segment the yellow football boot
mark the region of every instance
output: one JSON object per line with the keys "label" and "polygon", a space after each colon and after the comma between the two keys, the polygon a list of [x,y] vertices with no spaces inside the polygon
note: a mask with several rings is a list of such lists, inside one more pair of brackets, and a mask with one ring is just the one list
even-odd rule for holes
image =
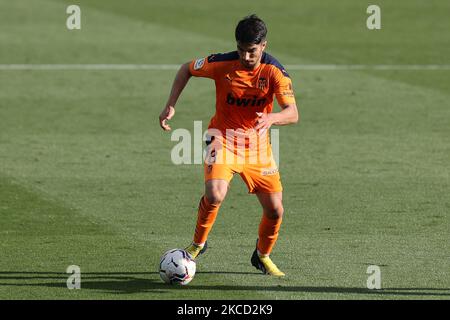
{"label": "yellow football boot", "polygon": [[199,246],[193,243],[186,248],[185,247],[185,251],[191,256],[191,258],[195,260],[199,255],[204,253],[207,249],[207,242],[205,242],[204,246]]}
{"label": "yellow football boot", "polygon": [[273,262],[270,258],[269,256],[264,256],[260,257],[258,254],[256,248],[252,256],[251,261],[252,265],[257,269],[262,271],[265,274],[279,277],[286,276],[284,275],[286,274],[279,270],[279,269]]}

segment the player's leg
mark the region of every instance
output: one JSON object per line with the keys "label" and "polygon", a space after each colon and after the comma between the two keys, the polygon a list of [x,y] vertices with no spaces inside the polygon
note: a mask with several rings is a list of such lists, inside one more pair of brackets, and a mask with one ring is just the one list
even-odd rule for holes
{"label": "player's leg", "polygon": [[190,254],[195,258],[206,250],[207,246],[207,242],[208,235],[211,230],[217,216],[221,204],[227,193],[229,184],[236,169],[233,165],[222,162],[224,149],[220,140],[216,139],[208,145],[207,151],[207,155],[204,166],[205,188],[205,193],[201,199],[199,204],[196,227],[193,242],[186,250]]}
{"label": "player's leg", "polygon": [[263,209],[263,213],[259,228],[259,239],[257,247],[258,253],[262,256],[269,256],[277,240],[279,231],[281,224],[284,211],[282,201],[282,192],[270,193],[264,193],[258,192],[256,194]]}
{"label": "player's leg", "polygon": [[220,179],[207,180],[205,184],[205,193],[202,197],[199,204],[196,227],[193,242],[186,250],[193,258],[195,258],[206,250],[206,243],[208,235],[212,228],[217,216],[221,204],[225,198],[228,188],[228,181]]}
{"label": "player's leg", "polygon": [[228,181],[220,179],[214,179],[206,182],[205,187],[205,195],[201,198],[199,206],[199,211],[196,229],[194,239],[194,243],[201,245],[205,243],[209,233],[214,223],[219,209],[221,204],[225,198],[228,188]]}
{"label": "player's leg", "polygon": [[280,175],[273,157],[270,157],[268,163],[247,164],[241,175],[247,185],[250,193],[255,193],[263,209],[263,215],[259,226],[257,246],[252,256],[251,261],[252,265],[266,274],[278,276],[284,276],[284,273],[280,271],[272,261],[269,256],[278,237],[278,233],[280,228],[283,215],[282,192],[282,187]]}
{"label": "player's leg", "polygon": [[269,256],[277,240],[281,224],[284,211],[282,201],[282,192],[267,193],[257,192],[256,194],[263,208],[263,213],[259,228],[257,244],[251,260],[253,265],[258,269],[269,275],[280,276],[286,275],[281,271],[277,267],[270,258]]}

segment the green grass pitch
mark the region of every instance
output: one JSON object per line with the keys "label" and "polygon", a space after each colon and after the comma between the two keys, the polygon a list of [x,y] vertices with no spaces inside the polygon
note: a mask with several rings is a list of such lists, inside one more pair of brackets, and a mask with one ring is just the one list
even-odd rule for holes
{"label": "green grass pitch", "polygon": [[[66,30],[66,8],[72,1],[42,0],[0,0],[0,64],[178,64],[213,53],[235,50],[234,26],[241,17],[254,12],[266,20],[269,30],[267,50],[285,65],[442,65],[434,70],[290,70],[302,119],[297,126],[280,127],[280,168],[284,189],[285,218],[272,258],[288,276],[279,280],[259,274],[250,264],[261,213],[256,197],[249,195],[238,175],[233,181],[209,239],[210,250],[198,260],[196,277],[186,288],[163,285],[156,270],[163,251],[189,244],[195,225],[197,205],[203,191],[202,165],[173,165],[169,154],[175,143],[159,128],[158,116],[166,101],[176,70],[5,70],[0,71],[0,299],[450,299],[450,37],[449,3],[444,1],[380,0],[382,30],[366,29],[368,1],[233,1],[183,0],[161,1],[80,0],[81,30]],[[202,120],[205,128],[214,111],[214,84],[207,79],[192,79],[179,101],[171,127],[193,129],[193,122]],[[66,269],[70,264],[81,267],[81,290],[68,290]],[[382,290],[368,290],[366,284],[370,264],[380,266]]]}

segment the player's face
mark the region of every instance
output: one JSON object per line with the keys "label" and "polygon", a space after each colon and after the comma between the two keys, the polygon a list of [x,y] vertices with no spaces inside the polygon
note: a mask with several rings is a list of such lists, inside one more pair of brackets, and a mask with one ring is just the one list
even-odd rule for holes
{"label": "player's face", "polygon": [[267,41],[263,41],[259,44],[246,44],[238,42],[237,45],[237,49],[241,63],[244,67],[249,69],[253,69],[259,66],[261,57],[264,50],[266,46]]}

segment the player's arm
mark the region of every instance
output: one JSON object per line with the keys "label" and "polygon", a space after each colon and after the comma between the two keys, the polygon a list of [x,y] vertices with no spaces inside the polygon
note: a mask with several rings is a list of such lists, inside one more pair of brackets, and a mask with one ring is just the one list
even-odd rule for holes
{"label": "player's arm", "polygon": [[298,122],[299,120],[299,113],[297,107],[295,103],[291,103],[293,104],[289,104],[281,106],[282,110],[282,111],[276,113],[272,113],[270,114],[272,118],[273,123],[271,124],[276,125],[285,125],[294,124]]}
{"label": "player's arm", "polygon": [[285,105],[281,106],[282,111],[275,113],[270,113],[266,114],[266,113],[257,112],[258,119],[257,120],[257,125],[255,126],[255,130],[259,131],[260,134],[262,134],[268,130],[272,125],[285,125],[294,124],[299,121],[299,115],[297,107],[295,103]]}
{"label": "player's arm", "polygon": [[169,120],[174,116],[175,112],[175,106],[180,95],[192,75],[189,69],[190,62],[189,62],[182,65],[177,73],[173,83],[169,97],[165,107],[162,111],[159,117],[159,120],[161,128],[166,131],[170,131],[171,129],[167,122]]}
{"label": "player's arm", "polygon": [[274,93],[282,110],[279,112],[266,114],[264,113],[257,113],[258,118],[255,129],[263,133],[270,128],[271,125],[285,125],[294,124],[299,121],[299,114],[296,103],[291,81],[287,74],[277,70],[274,79]]}
{"label": "player's arm", "polygon": [[200,77],[204,77],[214,79],[216,72],[215,73],[216,66],[212,63],[210,63],[209,58],[201,58],[187,63],[182,65],[177,74],[173,83],[169,98],[166,104],[166,106],[161,113],[159,117],[160,124],[162,128],[166,131],[172,130],[166,122],[171,119],[175,113],[175,105],[181,93],[185,87],[191,76]]}

